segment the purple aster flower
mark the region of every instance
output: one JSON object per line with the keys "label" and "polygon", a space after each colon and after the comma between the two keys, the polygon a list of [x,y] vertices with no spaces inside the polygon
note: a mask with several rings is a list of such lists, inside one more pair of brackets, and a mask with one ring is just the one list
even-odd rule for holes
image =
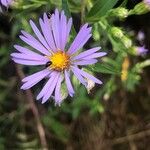
{"label": "purple aster flower", "polygon": [[144,55],[148,52],[148,48],[147,50],[144,46],[140,47],[137,47],[136,49],[136,53],[139,55]]}
{"label": "purple aster flower", "polygon": [[80,82],[87,87],[87,80],[91,80],[95,83],[102,84],[100,80],[88,73],[79,68],[79,66],[82,66],[94,64],[98,61],[97,58],[107,54],[104,52],[97,52],[101,49],[98,47],[92,48],[78,54],[78,50],[81,49],[91,36],[91,27],[88,27],[88,24],[83,25],[72,43],[68,49],[66,47],[70,32],[72,24],[72,19],[67,20],[63,10],[60,14],[57,9],[54,14],[52,14],[50,18],[45,12],[43,16],[43,19],[39,18],[39,23],[41,28],[41,32],[37,27],[31,19],[30,24],[36,36],[36,38],[28,33],[22,30],[22,35],[20,35],[20,39],[22,40],[37,51],[37,53],[27,48],[17,45],[14,46],[18,52],[11,54],[13,60],[17,63],[25,65],[30,65],[34,66],[39,65],[44,65],[45,69],[42,70],[29,76],[24,78],[22,81],[24,83],[21,88],[25,90],[30,88],[36,84],[44,78],[48,78],[48,81],[38,95],[36,100],[42,99],[42,103],[45,103],[54,93],[55,100],[55,104],[61,105],[60,104],[62,100],[61,91],[61,84],[64,82],[66,85],[68,93],[71,97],[75,94],[74,89],[70,79],[72,72]]}
{"label": "purple aster flower", "polygon": [[0,2],[3,6],[8,7],[9,7],[12,2],[12,0],[0,0]]}

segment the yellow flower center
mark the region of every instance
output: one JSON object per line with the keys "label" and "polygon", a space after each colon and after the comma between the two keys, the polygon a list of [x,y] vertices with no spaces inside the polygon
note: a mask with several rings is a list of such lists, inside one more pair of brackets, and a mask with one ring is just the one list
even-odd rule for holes
{"label": "yellow flower center", "polygon": [[70,65],[70,56],[64,52],[60,51],[57,52],[50,56],[48,56],[49,60],[53,63],[50,65],[50,68],[58,71],[63,71],[63,70],[68,68]]}

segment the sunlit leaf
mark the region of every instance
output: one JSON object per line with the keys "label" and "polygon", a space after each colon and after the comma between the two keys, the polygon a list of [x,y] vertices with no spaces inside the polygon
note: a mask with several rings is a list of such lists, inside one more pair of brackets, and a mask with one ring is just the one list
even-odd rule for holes
{"label": "sunlit leaf", "polygon": [[96,72],[98,72],[108,74],[120,74],[120,73],[119,69],[109,64],[106,64],[102,63],[104,64],[98,63],[96,65],[92,66],[92,70]]}
{"label": "sunlit leaf", "polygon": [[118,1],[119,0],[97,0],[93,7],[91,9],[87,16],[86,20],[90,22],[94,22],[97,21],[103,16],[111,9],[113,8]]}

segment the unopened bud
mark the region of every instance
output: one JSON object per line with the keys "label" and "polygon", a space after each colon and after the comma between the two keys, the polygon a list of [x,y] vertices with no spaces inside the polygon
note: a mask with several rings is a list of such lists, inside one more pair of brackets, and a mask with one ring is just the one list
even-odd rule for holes
{"label": "unopened bud", "polygon": [[93,80],[87,79],[87,87],[86,87],[89,95],[91,91],[94,87],[95,85],[95,82],[91,81]]}
{"label": "unopened bud", "polygon": [[119,19],[123,19],[127,17],[128,15],[128,10],[126,8],[120,7],[118,8],[117,8],[113,10],[112,9],[112,14],[115,16],[121,18]]}
{"label": "unopened bud", "polygon": [[105,93],[103,99],[106,101],[108,101],[110,97],[111,96],[107,93]]}
{"label": "unopened bud", "polygon": [[[85,78],[87,82],[87,84],[86,88],[88,92],[89,95],[91,91],[95,86],[95,82],[94,82],[91,80],[87,78]],[[89,70],[85,68],[83,68],[83,70],[91,74],[92,74],[94,73]]]}
{"label": "unopened bud", "polygon": [[112,27],[110,30],[111,34],[116,38],[117,38],[121,39],[124,35],[122,30],[118,27]]}
{"label": "unopened bud", "polygon": [[131,10],[129,12],[130,15],[134,14],[139,15],[144,14],[150,11],[150,0],[144,0],[144,1],[139,3]]}
{"label": "unopened bud", "polygon": [[132,42],[131,39],[127,38],[129,37],[123,36],[121,40],[124,45],[126,48],[130,48],[132,46]]}
{"label": "unopened bud", "polygon": [[130,47],[128,52],[132,55],[137,55],[136,52],[137,47],[135,46],[131,46],[133,47]]}

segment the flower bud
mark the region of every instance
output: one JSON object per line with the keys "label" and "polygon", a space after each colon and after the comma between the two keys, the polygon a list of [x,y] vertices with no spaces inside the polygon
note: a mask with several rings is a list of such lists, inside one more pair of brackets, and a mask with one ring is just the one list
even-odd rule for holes
{"label": "flower bud", "polygon": [[[91,80],[87,78],[85,78],[87,82],[87,85],[86,88],[89,95],[91,91],[95,86],[95,82],[94,82]],[[83,68],[83,70],[91,74],[92,74],[94,73],[89,70],[85,68]]]}
{"label": "flower bud", "polygon": [[110,30],[110,31],[113,36],[113,37],[121,39],[124,35],[122,30],[118,27],[112,27]]}
{"label": "flower bud", "polygon": [[123,19],[127,17],[128,15],[128,10],[126,8],[120,7],[118,8],[117,8],[111,11],[111,13],[114,15],[112,16],[120,17],[118,18]]}
{"label": "flower bud", "polygon": [[150,0],[144,0],[145,1],[138,3],[132,10],[131,9],[129,13],[130,15],[134,14],[139,15],[144,14],[150,11]]}
{"label": "flower bud", "polygon": [[130,48],[132,45],[132,40],[125,36],[124,35],[121,39],[122,42],[126,48]]}

